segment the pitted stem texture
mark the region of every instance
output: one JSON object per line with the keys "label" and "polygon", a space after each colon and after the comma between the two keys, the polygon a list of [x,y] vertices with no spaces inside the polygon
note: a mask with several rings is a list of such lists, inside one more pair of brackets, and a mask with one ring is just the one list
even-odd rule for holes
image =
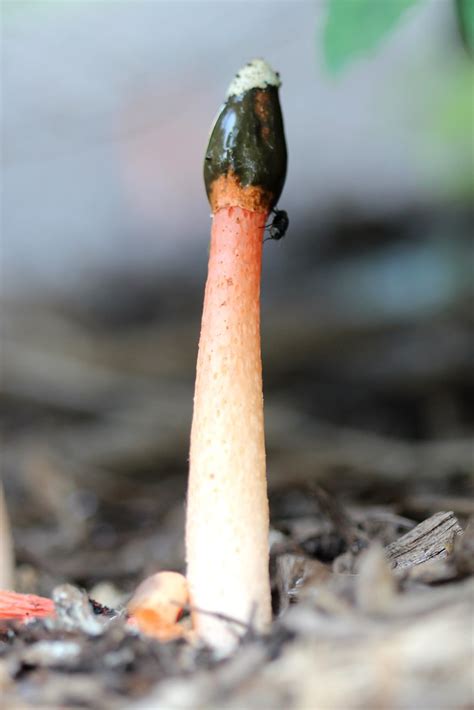
{"label": "pitted stem texture", "polygon": [[[262,631],[272,618],[268,566],[268,540],[269,520],[265,460],[260,332],[260,292],[262,241],[266,214],[237,207],[227,207],[217,211],[213,217],[209,263],[198,357],[191,441],[186,536],[187,558],[191,605],[199,609],[226,614],[243,622],[251,621]],[[216,647],[227,649],[236,643],[235,632],[242,633],[242,627],[230,628],[229,624],[212,616],[195,612],[193,621],[200,636]]]}

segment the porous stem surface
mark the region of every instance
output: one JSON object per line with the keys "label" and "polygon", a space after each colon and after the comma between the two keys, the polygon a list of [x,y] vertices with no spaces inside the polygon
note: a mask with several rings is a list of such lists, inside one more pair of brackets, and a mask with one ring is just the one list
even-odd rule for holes
{"label": "porous stem surface", "polygon": [[[227,207],[218,210],[213,217],[209,261],[198,357],[191,441],[186,533],[187,571],[192,607],[228,615],[243,622],[252,621],[257,629],[263,630],[271,618],[271,601],[268,569],[268,508],[265,459],[260,332],[260,293],[262,242],[266,214],[237,207]],[[225,650],[232,647],[242,629],[210,615],[194,612],[194,623],[199,635],[213,646]]]}

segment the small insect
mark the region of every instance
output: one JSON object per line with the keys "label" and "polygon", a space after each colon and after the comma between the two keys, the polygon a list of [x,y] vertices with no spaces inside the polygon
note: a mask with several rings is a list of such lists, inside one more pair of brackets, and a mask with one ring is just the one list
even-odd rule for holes
{"label": "small insect", "polygon": [[268,228],[269,236],[263,241],[272,240],[278,240],[282,239],[285,235],[289,225],[289,218],[287,212],[284,210],[279,210],[273,209],[272,211],[274,215],[273,220],[265,227]]}

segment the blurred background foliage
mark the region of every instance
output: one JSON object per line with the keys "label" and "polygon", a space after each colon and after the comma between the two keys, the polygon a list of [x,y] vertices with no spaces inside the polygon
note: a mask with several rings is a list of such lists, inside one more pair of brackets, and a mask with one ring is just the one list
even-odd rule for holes
{"label": "blurred background foliage", "polygon": [[[325,63],[329,71],[336,75],[358,57],[371,54],[402,18],[406,11],[424,0],[357,0],[353,2],[346,0],[328,0],[327,16],[322,43]],[[459,72],[452,72],[442,92],[433,108],[434,120],[433,127],[438,132],[441,139],[452,145],[457,145],[462,151],[467,145],[466,159],[450,186],[456,195],[466,193],[467,197],[474,194],[473,173],[474,152],[472,147],[474,70],[471,62],[460,62]],[[464,43],[466,51],[472,58],[474,54],[474,0],[453,0],[461,39]],[[426,81],[430,84],[431,77],[427,76]]]}
{"label": "blurred background foliage", "polygon": [[130,582],[150,568],[182,565],[183,508],[195,362],[211,220],[202,182],[202,158],[210,126],[233,73],[253,56],[264,56],[283,76],[281,95],[289,150],[289,174],[280,204],[290,215],[290,231],[282,242],[264,244],[262,328],[269,480],[271,487],[297,480],[322,480],[343,495],[370,497],[408,515],[430,512],[418,493],[449,497],[450,510],[462,506],[472,468],[471,438],[474,420],[472,317],[473,136],[472,1],[392,0],[245,2],[3,1],[2,6],[2,371],[0,399],[4,441],[2,467],[18,557],[26,578],[38,567],[52,577],[91,583],[105,578]]}
{"label": "blurred background foliage", "polygon": [[383,38],[397,23],[406,10],[417,4],[421,0],[388,0],[382,3],[375,0],[358,0],[351,2],[344,0],[331,0],[328,4],[328,11],[323,44],[326,63],[330,70],[336,72],[342,69],[346,64],[359,55],[368,53],[373,50]]}
{"label": "blurred background foliage", "polygon": [[467,50],[472,56],[474,52],[474,2],[471,0],[456,0],[456,5],[460,31]]}

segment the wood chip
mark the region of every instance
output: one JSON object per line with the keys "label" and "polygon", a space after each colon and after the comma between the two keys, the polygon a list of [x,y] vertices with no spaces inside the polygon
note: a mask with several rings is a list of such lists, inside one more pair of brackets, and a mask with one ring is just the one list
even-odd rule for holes
{"label": "wood chip", "polygon": [[444,559],[452,547],[455,537],[463,532],[453,512],[439,512],[422,522],[413,529],[385,548],[388,559],[392,562],[392,566],[396,574],[404,573],[410,567],[435,559]]}

